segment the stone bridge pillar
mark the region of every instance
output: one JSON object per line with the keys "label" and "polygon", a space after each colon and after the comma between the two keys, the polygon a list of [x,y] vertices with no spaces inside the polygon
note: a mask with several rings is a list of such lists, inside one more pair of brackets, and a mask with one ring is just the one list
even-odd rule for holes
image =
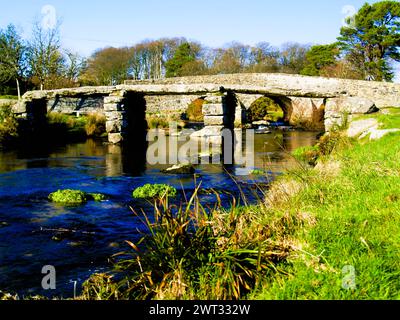
{"label": "stone bridge pillar", "polygon": [[126,136],[128,123],[126,108],[126,102],[125,97],[121,96],[105,96],[104,99],[104,111],[106,118],[106,130],[108,134],[108,139],[110,143],[115,144],[122,142]]}
{"label": "stone bridge pillar", "polygon": [[210,143],[223,145],[223,128],[234,129],[235,117],[238,116],[242,121],[242,109],[237,107],[238,102],[234,94],[230,93],[215,93],[213,94],[209,94],[205,97],[203,106],[204,122],[205,127],[201,130],[194,133],[192,136],[197,137],[206,138]]}

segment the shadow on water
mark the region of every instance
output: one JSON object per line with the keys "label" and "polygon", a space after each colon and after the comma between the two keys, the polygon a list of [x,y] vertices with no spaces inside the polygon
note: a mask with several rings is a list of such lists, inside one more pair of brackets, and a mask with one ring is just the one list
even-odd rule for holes
{"label": "shadow on water", "polygon": [[[91,273],[105,271],[109,267],[108,258],[113,254],[125,249],[124,240],[137,241],[141,236],[140,232],[143,227],[130,210],[130,206],[138,210],[153,210],[148,203],[132,199],[132,191],[137,187],[147,183],[167,183],[190,194],[199,182],[205,190],[213,188],[221,192],[223,203],[229,207],[233,196],[239,196],[238,184],[243,189],[250,201],[256,201],[257,194],[253,186],[255,182],[265,183],[265,177],[255,177],[250,174],[251,169],[238,165],[226,166],[209,164],[196,166],[197,177],[161,174],[160,170],[165,169],[168,165],[146,165],[146,144],[137,142],[145,140],[138,138],[138,134],[143,134],[143,130],[129,133],[136,138],[121,146],[109,145],[100,140],[90,140],[62,145],[35,144],[23,149],[4,151],[0,152],[0,290],[15,292],[25,295],[31,294],[54,295],[71,297],[73,293],[73,281],[77,281],[78,287]],[[270,135],[256,135],[254,145],[255,167],[277,174],[294,165],[294,161],[287,152],[282,152],[282,146],[290,152],[298,147],[312,145],[316,140],[316,134],[308,132],[276,132]],[[80,207],[66,207],[50,203],[47,199],[48,194],[56,190],[68,188],[106,194],[110,199],[103,202],[90,202]],[[41,289],[41,268],[45,265],[54,265],[57,271],[57,287],[56,291],[46,292]],[[201,200],[211,206],[216,200],[214,195],[205,192],[202,196]],[[182,194],[176,200],[177,205],[184,200]],[[238,181],[233,181],[231,175]]]}

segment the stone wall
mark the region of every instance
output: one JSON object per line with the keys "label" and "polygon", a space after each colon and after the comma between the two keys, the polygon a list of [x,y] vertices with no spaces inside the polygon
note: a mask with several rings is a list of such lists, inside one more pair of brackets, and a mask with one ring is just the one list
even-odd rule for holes
{"label": "stone wall", "polygon": [[344,96],[353,97],[361,97],[366,98],[374,102],[378,108],[389,107],[400,107],[400,84],[370,81],[351,80],[334,78],[314,77],[284,74],[240,74],[190,77],[172,78],[154,81],[126,81],[125,85],[187,85],[216,84],[239,93],[261,94],[265,94],[281,96],[321,98],[331,98]]}
{"label": "stone wall", "polygon": [[81,97],[58,97],[51,99],[47,100],[47,112],[57,112],[64,113],[75,114],[104,113],[104,96],[83,96]]}
{"label": "stone wall", "polygon": [[165,115],[166,117],[170,115],[175,116],[179,116],[187,111],[188,106],[195,100],[200,98],[204,98],[206,96],[196,95],[145,95],[146,105],[146,110],[147,114],[158,114]]}

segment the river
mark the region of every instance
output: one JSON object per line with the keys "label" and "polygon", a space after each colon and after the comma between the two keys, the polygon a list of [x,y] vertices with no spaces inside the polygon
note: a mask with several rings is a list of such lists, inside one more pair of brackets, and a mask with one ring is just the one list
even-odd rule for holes
{"label": "river", "polygon": [[[102,272],[110,269],[109,257],[113,254],[128,249],[123,240],[137,241],[141,236],[143,229],[138,217],[133,214],[130,207],[138,211],[142,209],[146,211],[152,210],[151,206],[143,201],[132,199],[132,190],[146,183],[167,183],[190,194],[199,182],[203,188],[213,188],[224,192],[222,196],[223,204],[229,206],[232,196],[240,197],[239,187],[246,194],[246,201],[254,203],[261,196],[254,184],[268,182],[267,178],[250,175],[250,169],[241,166],[201,165],[196,167],[197,178],[190,176],[166,175],[159,171],[168,166],[146,165],[136,150],[124,150],[118,146],[108,145],[96,140],[88,140],[83,142],[54,147],[42,145],[10,151],[0,151],[0,290],[7,292],[16,292],[22,295],[33,295],[37,294],[67,298],[73,296],[74,281],[78,286],[94,272]],[[317,133],[300,131],[286,132],[277,131],[270,134],[255,135],[254,154],[256,168],[267,170],[271,178],[296,164],[289,153],[299,147],[313,145],[316,141]],[[105,193],[110,199],[104,202],[89,202],[83,206],[73,207],[60,206],[46,200],[49,193],[65,188],[78,189],[88,192]],[[57,272],[57,289],[50,292],[41,289],[42,276],[41,271],[44,265],[54,265]],[[200,197],[204,203],[211,204],[215,201],[215,195],[204,194]],[[55,232],[60,229],[70,230],[70,232]],[[175,201],[182,201],[182,196]]]}

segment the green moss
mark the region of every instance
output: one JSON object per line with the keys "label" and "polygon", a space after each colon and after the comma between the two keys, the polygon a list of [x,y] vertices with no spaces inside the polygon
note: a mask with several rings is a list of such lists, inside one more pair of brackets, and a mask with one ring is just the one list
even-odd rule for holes
{"label": "green moss", "polygon": [[161,184],[147,184],[134,190],[133,195],[134,198],[138,199],[142,199],[161,198],[165,196],[171,197],[175,197],[177,193],[177,190],[173,187],[169,185]]}
{"label": "green moss", "polygon": [[77,190],[65,189],[67,190],[59,190],[49,195],[49,200],[57,203],[70,204],[81,204],[86,202],[87,200],[87,196],[84,192]]}
{"label": "green moss", "polygon": [[81,204],[85,203],[90,200],[98,201],[102,201],[106,200],[106,196],[102,194],[92,193],[86,193],[82,191],[78,190],[75,190],[67,189],[65,190],[59,190],[49,195],[49,200],[56,203],[65,204],[70,204],[74,205]]}
{"label": "green moss", "polygon": [[256,169],[254,170],[253,170],[249,173],[252,175],[258,176],[262,176],[266,174],[263,170],[260,170]]}
{"label": "green moss", "polygon": [[89,200],[93,200],[97,202],[103,201],[107,200],[107,197],[105,195],[96,193],[89,193],[87,196],[91,199]]}

